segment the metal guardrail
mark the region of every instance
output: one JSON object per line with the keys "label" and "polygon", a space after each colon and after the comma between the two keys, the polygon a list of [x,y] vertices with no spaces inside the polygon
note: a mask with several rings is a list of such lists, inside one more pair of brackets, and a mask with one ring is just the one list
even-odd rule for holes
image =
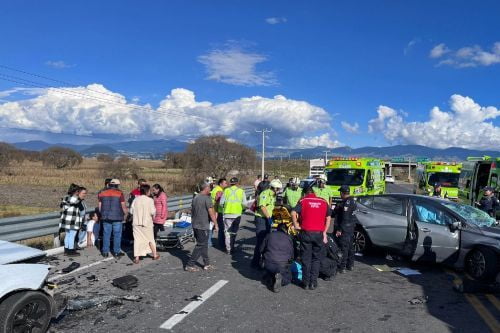
{"label": "metal guardrail", "polygon": [[[54,213],[49,213],[27,216],[13,217],[0,219],[0,240],[13,241],[19,241],[33,238],[46,236],[50,235],[54,235],[54,245],[59,247],[59,239],[58,234],[59,232],[60,212],[52,212]],[[189,195],[179,196],[168,198],[168,206],[169,212],[174,212],[185,209],[189,209],[191,206],[193,195]],[[252,198],[254,194],[254,190],[253,187],[244,187],[247,198]]]}

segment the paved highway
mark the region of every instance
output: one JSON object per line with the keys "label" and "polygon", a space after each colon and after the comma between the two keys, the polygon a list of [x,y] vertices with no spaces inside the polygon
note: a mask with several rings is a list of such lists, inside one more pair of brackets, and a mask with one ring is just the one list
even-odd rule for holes
{"label": "paved highway", "polygon": [[[59,287],[58,293],[68,295],[74,299],[83,298],[92,300],[113,297],[112,301],[80,311],[72,311],[51,325],[50,332],[166,332],[165,326],[176,332],[284,332],[485,332],[497,330],[500,316],[500,302],[495,295],[463,295],[452,290],[453,280],[460,278],[460,273],[448,272],[441,266],[414,266],[409,263],[392,260],[383,253],[356,257],[357,261],[353,272],[340,275],[330,282],[321,281],[316,291],[305,291],[294,285],[286,287],[278,294],[271,293],[260,282],[261,273],[250,268],[250,261],[255,239],[251,216],[245,216],[237,242],[238,252],[231,257],[215,249],[210,249],[210,255],[217,268],[214,272],[187,273],[182,270],[182,262],[186,260],[192,245],[183,250],[164,252],[160,261],[143,260],[140,265],[132,265],[129,258],[102,260],[96,250],[84,250],[82,258],[74,259],[82,265],[80,270],[66,275],[51,275],[59,282],[67,282]],[[129,292],[111,286],[111,279],[131,273],[139,279],[139,286]],[[391,271],[378,272],[374,267],[376,263],[420,269],[421,275],[406,277]],[[56,256],[52,261],[56,271],[69,265],[71,260]],[[407,185],[389,185],[389,192],[412,191]],[[139,301],[123,300],[123,296],[141,296]]]}

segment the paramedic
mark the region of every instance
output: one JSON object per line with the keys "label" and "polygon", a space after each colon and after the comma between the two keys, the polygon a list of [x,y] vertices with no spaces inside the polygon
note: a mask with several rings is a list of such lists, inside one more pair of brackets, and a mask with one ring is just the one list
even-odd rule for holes
{"label": "paramedic", "polygon": [[316,197],[324,199],[328,204],[330,207],[332,202],[331,200],[332,196],[332,192],[329,188],[325,186],[326,184],[326,179],[327,181],[326,175],[323,174],[318,177],[316,182],[317,186],[313,187],[314,195],[315,193]]}
{"label": "paramedic", "polygon": [[283,223],[278,225],[276,232],[272,232],[265,237],[260,250],[264,259],[264,263],[265,273],[263,277],[264,282],[273,292],[279,292],[281,287],[290,284],[292,279],[291,270],[290,266],[294,256],[294,248],[292,239],[287,233],[288,229],[287,225]]}
{"label": "paramedic", "polygon": [[[218,185],[213,188],[211,192],[211,198],[213,206],[217,216],[218,232],[218,244],[220,249],[225,249],[224,231],[223,212],[223,208],[220,204],[220,200],[223,194],[224,189],[228,186],[226,178],[220,178],[217,183]],[[212,230],[209,236],[209,246],[211,246],[211,238]]]}
{"label": "paramedic", "polygon": [[252,266],[259,269],[261,260],[261,255],[260,248],[263,241],[266,236],[271,230],[271,225],[273,224],[272,215],[274,209],[277,192],[283,187],[281,181],[274,179],[269,184],[270,187],[259,194],[257,201],[255,216],[256,236],[256,244],[252,261]]}
{"label": "paramedic", "polygon": [[303,288],[313,290],[317,288],[317,281],[319,276],[321,255],[324,247],[327,242],[327,232],[330,226],[331,216],[331,210],[326,201],[316,196],[313,189],[309,186],[304,190],[305,196],[299,202],[292,212],[292,221],[296,230],[300,230],[299,239],[301,243],[301,255],[303,267]]}
{"label": "paramedic", "polygon": [[293,209],[297,204],[301,198],[302,196],[302,190],[298,187],[299,183],[299,182],[298,178],[291,178],[293,179],[289,182],[290,186],[289,187],[285,189],[283,197],[285,201],[285,203]]}
{"label": "paramedic", "polygon": [[340,191],[342,202],[334,209],[332,216],[336,218],[336,223],[337,229],[335,234],[340,242],[340,247],[342,254],[342,258],[339,265],[338,273],[344,273],[345,269],[350,271],[353,269],[354,261],[354,247],[353,238],[355,226],[356,224],[354,214],[357,206],[355,200],[350,195],[350,189],[348,185],[343,185],[340,187]]}

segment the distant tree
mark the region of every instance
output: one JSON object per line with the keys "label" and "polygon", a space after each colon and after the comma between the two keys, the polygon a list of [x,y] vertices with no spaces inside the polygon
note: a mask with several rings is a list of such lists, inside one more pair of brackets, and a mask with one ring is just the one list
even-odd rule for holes
{"label": "distant tree", "polygon": [[188,145],[184,154],[184,166],[185,172],[189,173],[192,177],[200,178],[209,175],[213,175],[217,177],[226,177],[230,171],[236,170],[241,171],[250,169],[254,166],[256,158],[256,154],[254,150],[242,144],[230,141],[226,137],[217,135],[215,136],[206,136],[198,138],[196,141]]}
{"label": "distant tree", "polygon": [[40,158],[44,165],[54,167],[60,169],[71,167],[81,164],[83,160],[82,156],[77,152],[73,150],[68,148],[58,147],[51,147],[41,152]]}
{"label": "distant tree", "polygon": [[101,167],[101,173],[104,178],[134,179],[138,179],[139,177],[138,175],[140,170],[139,166],[134,162],[127,156],[123,155],[114,160],[104,163]]}
{"label": "distant tree", "polygon": [[180,153],[168,152],[170,153],[166,153],[163,162],[165,166],[165,168],[170,169],[179,169],[184,167],[185,165],[185,155],[184,153]]}
{"label": "distant tree", "polygon": [[12,162],[13,158],[14,155],[17,150],[14,146],[7,143],[1,142],[0,143],[0,167],[6,167]]}
{"label": "distant tree", "polygon": [[111,155],[107,154],[100,154],[95,158],[100,162],[109,163],[113,161],[114,159]]}

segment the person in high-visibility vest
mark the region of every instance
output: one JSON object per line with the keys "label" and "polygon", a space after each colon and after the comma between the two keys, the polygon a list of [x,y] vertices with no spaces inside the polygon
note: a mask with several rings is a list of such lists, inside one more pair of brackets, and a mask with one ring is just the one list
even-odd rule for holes
{"label": "person in high-visibility vest", "polygon": [[[211,197],[215,212],[217,216],[218,232],[218,244],[221,249],[225,248],[224,232],[223,209],[222,205],[220,203],[224,190],[228,185],[226,178],[220,178],[217,185],[212,189],[211,193]],[[209,239],[209,246],[212,246],[211,237]]]}
{"label": "person in high-visibility vest", "polygon": [[297,204],[301,198],[302,196],[302,189],[299,188],[299,182],[300,182],[298,178],[292,178],[289,182],[290,186],[285,189],[283,197],[285,201],[285,203],[293,209]]}
{"label": "person in high-visibility vest", "polygon": [[220,206],[223,206],[224,224],[225,247],[227,255],[228,254],[234,253],[234,246],[237,233],[238,232],[242,214],[247,206],[246,196],[244,190],[238,186],[239,179],[235,177],[230,179],[230,187],[225,188],[221,199],[220,200]]}
{"label": "person in high-visibility vest", "polygon": [[332,201],[332,196],[333,198],[332,192],[329,188],[325,186],[326,184],[326,179],[327,181],[326,175],[320,175],[317,180],[316,183],[317,185],[313,187],[314,194],[318,197],[324,199],[331,207]]}
{"label": "person in high-visibility vest", "polygon": [[271,232],[271,227],[273,223],[272,215],[275,205],[277,192],[282,189],[282,184],[280,180],[275,179],[270,182],[270,188],[265,190],[258,195],[255,215],[256,237],[256,244],[252,261],[252,266],[255,268],[260,268],[261,258],[262,260],[261,247],[263,242],[267,234]]}

